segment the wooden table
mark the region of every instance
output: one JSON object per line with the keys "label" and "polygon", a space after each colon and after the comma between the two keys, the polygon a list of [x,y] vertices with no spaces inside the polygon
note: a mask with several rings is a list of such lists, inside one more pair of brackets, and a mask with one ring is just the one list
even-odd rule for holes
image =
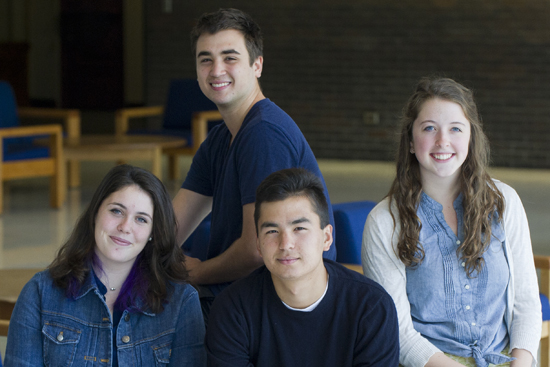
{"label": "wooden table", "polygon": [[0,269],[0,336],[6,336],[8,329],[8,320],[10,319],[13,308],[21,291],[24,286],[32,277],[36,273],[43,270],[38,268],[31,268],[27,269]]}
{"label": "wooden table", "polygon": [[[149,160],[152,162],[152,173],[162,179],[162,168],[161,153],[163,148],[175,148],[184,146],[188,143],[184,138],[154,135],[84,135],[76,138],[68,138],[64,140],[64,157],[66,161],[99,161],[97,160],[108,161]],[[68,178],[70,187],[76,187],[80,186],[80,172],[78,168],[69,167]]]}

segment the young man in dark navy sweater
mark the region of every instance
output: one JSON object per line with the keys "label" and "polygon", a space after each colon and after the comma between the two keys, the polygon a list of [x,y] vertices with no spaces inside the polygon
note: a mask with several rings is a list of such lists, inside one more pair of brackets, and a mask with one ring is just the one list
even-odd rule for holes
{"label": "young man in dark navy sweater", "polygon": [[397,314],[392,299],[380,285],[322,256],[332,245],[332,226],[329,222],[328,205],[323,192],[323,186],[318,177],[305,169],[291,168],[272,173],[257,187],[254,217],[257,235],[257,247],[265,265],[245,278],[232,284],[217,297],[212,307],[206,341],[210,366],[244,367],[255,366],[332,366],[398,366],[399,351]]}

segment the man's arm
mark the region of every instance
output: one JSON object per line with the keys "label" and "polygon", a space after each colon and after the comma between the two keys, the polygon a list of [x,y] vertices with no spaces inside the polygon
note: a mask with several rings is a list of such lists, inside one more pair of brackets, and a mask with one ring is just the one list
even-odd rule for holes
{"label": "man's arm", "polygon": [[[264,263],[257,250],[256,243],[256,234],[254,220],[254,203],[247,204],[242,207],[243,225],[241,237],[234,241],[228,249],[216,257],[202,262],[198,259],[187,257],[186,264],[190,277],[190,282],[194,284],[214,284],[234,281],[247,275]],[[178,216],[178,225],[182,227],[178,229],[178,240],[187,238],[200,222],[205,215],[193,224],[191,232],[186,233],[190,225],[180,225],[180,220],[186,220],[183,216]],[[186,209],[185,211],[192,213],[194,209]],[[178,199],[179,193],[174,200]],[[210,197],[210,206],[212,201]]]}
{"label": "man's arm", "polygon": [[177,221],[177,231],[176,238],[180,247],[193,232],[201,222],[210,212],[212,208],[212,197],[199,194],[190,190],[184,189],[180,189],[172,201]]}

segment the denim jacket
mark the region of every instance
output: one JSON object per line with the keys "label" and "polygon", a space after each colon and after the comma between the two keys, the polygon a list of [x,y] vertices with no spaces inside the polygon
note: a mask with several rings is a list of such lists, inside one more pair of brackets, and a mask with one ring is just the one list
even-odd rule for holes
{"label": "denim jacket", "polygon": [[185,284],[175,284],[173,292],[162,313],[156,314],[148,312],[132,312],[124,311],[117,329],[116,345],[112,347],[112,319],[108,307],[99,290],[94,278],[90,273],[75,299],[66,297],[65,290],[54,286],[48,270],[36,274],[26,285],[19,296],[11,318],[5,360],[5,367],[26,366],[111,366],[111,355],[113,348],[118,354],[118,363],[120,367],[133,366],[206,366],[206,356],[203,343],[205,330],[197,292],[192,286]]}

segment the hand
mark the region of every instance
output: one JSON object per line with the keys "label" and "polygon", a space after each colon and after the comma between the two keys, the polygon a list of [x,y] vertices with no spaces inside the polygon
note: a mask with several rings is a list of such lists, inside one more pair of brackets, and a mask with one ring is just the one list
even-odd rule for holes
{"label": "hand", "polygon": [[516,349],[513,349],[511,355],[517,359],[515,360],[510,363],[510,367],[531,367],[532,365],[532,357],[531,353],[526,350],[522,349]]}
{"label": "hand", "polygon": [[193,275],[195,274],[193,274],[200,265],[202,263],[200,259],[192,257],[185,255],[185,266],[189,274],[189,282],[192,284],[197,284],[194,282]]}

